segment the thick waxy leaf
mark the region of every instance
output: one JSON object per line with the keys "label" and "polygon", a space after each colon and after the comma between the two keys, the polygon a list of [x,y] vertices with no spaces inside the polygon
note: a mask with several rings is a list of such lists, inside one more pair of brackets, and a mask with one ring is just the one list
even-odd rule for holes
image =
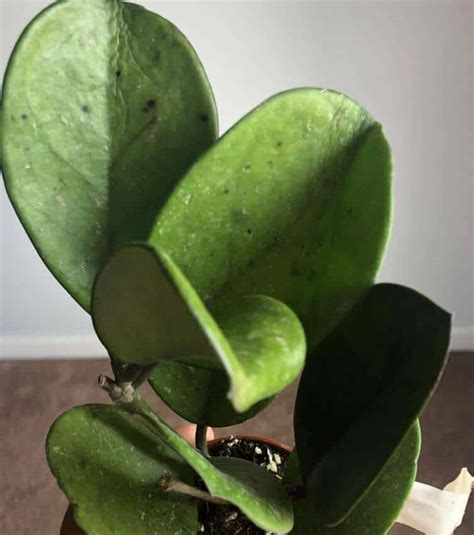
{"label": "thick waxy leaf", "polygon": [[295,435],[302,471],[319,520],[328,525],[336,524],[344,519],[364,496],[418,416],[434,389],[444,365],[449,341],[450,315],[414,290],[392,284],[381,284],[373,287],[338,328],[320,344],[305,368],[300,382],[295,411]]}
{"label": "thick waxy leaf", "polygon": [[[291,533],[297,535],[385,535],[397,518],[415,480],[421,435],[418,422],[412,427],[406,436],[391,457],[381,473],[365,496],[343,522],[336,526],[328,527],[318,521],[313,509],[310,499],[294,501],[295,525]],[[289,458],[284,481],[285,485],[297,485],[302,483],[299,467],[298,457],[295,450]]]}
{"label": "thick waxy leaf", "polygon": [[197,531],[197,507],[188,499],[180,495],[167,493],[160,490],[158,482],[163,474],[168,473],[181,480],[192,483],[193,479],[192,471],[173,450],[135,418],[118,408],[110,405],[87,405],[72,409],[62,415],[52,426],[47,441],[47,456],[49,465],[61,488],[75,507],[75,518],[79,526],[90,535],[102,535],[125,534],[148,535],[155,533],[162,535],[173,535],[177,533],[195,535]]}
{"label": "thick waxy leaf", "polygon": [[158,218],[150,240],[168,252],[204,300],[224,295],[257,294],[268,295],[287,303],[303,321],[311,348],[343,316],[373,281],[386,241],[390,215],[390,187],[391,165],[390,150],[381,130],[368,113],[344,95],[329,91],[313,89],[299,89],[277,95],[256,108],[225,135],[193,166],[171,195]]}
{"label": "thick waxy leaf", "polygon": [[240,413],[235,410],[228,398],[229,380],[226,371],[202,368],[177,361],[165,361],[156,366],[150,376],[149,381],[152,387],[165,403],[186,420],[196,423],[204,423],[213,427],[222,427],[235,425],[253,417],[267,406],[274,398],[268,398],[254,405],[247,411]]}
{"label": "thick waxy leaf", "polygon": [[226,369],[231,384],[230,397],[234,408],[240,412],[246,411],[254,404],[277,393],[294,379],[303,367],[305,352],[304,332],[296,316],[282,303],[266,296],[246,296],[223,301],[213,310],[214,318],[186,279],[167,254],[146,245],[136,244],[119,248],[97,276],[93,294],[93,317],[96,330],[105,346],[123,361],[145,365],[156,363],[162,360],[186,359],[203,367]]}
{"label": "thick waxy leaf", "polygon": [[57,278],[83,307],[89,308],[91,286],[97,271],[117,244],[134,239],[146,239],[157,212],[169,192],[193,161],[212,144],[216,136],[216,114],[212,93],[198,57],[185,37],[168,21],[136,5],[112,0],[71,0],[55,3],[32,22],[19,40],[9,64],[3,90],[2,133],[3,170],[9,195],[21,220],[40,255]]}
{"label": "thick waxy leaf", "polygon": [[123,408],[131,412],[145,417],[151,428],[170,446],[180,455],[184,458],[203,480],[209,492],[212,496],[226,500],[237,507],[256,525],[266,531],[280,533],[287,533],[293,528],[293,507],[291,501],[281,483],[269,472],[264,468],[250,462],[235,458],[206,458],[198,451],[154,414],[142,400],[136,399],[132,403],[123,404]]}

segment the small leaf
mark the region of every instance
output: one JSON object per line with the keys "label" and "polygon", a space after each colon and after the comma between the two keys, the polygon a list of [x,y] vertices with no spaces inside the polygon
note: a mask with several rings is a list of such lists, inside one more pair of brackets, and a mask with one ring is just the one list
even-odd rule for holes
{"label": "small leaf", "polygon": [[166,424],[141,400],[135,399],[132,403],[123,404],[123,409],[145,417],[150,426],[157,434],[163,440],[188,462],[204,482],[210,494],[214,497],[224,499],[237,507],[257,526],[266,531],[280,533],[287,533],[293,528],[293,507],[291,501],[281,483],[269,472],[264,468],[245,460],[234,458],[206,458]]}
{"label": "small leaf", "polygon": [[389,147],[380,127],[367,112],[349,98],[336,92],[307,88],[289,91],[270,98],[241,120],[197,161],[174,190],[157,219],[149,241],[167,251],[202,298],[206,301],[222,296],[261,294],[268,295],[285,303],[299,316],[305,328],[310,349],[332,329],[372,284],[384,250],[390,219],[391,156]]}
{"label": "small leaf", "polygon": [[342,521],[365,495],[426,404],[442,372],[449,341],[450,315],[416,291],[393,284],[380,284],[373,287],[338,328],[322,342],[308,361],[301,379],[295,409],[295,436],[303,474],[319,520],[328,525],[333,525]]}
{"label": "small leaf", "polygon": [[230,381],[230,398],[235,409],[243,413],[256,403],[277,393],[294,380],[303,367],[305,354],[304,332],[298,320],[289,308],[274,299],[263,296],[247,296],[221,301],[213,306],[213,317],[192,287],[167,254],[141,243],[119,248],[97,276],[93,294],[93,316],[95,329],[105,346],[122,361],[145,365],[157,363],[161,360],[179,360],[206,368],[225,369]]}
{"label": "small leaf", "polygon": [[147,535],[158,533],[162,535],[174,535],[178,533],[195,535],[197,531],[197,508],[190,500],[182,496],[161,491],[157,484],[163,474],[170,473],[176,478],[192,483],[192,471],[174,451],[136,419],[119,408],[109,405],[86,405],[71,409],[58,418],[51,428],[47,441],[47,456],[49,465],[61,488],[75,508],[75,518],[79,526],[90,535],[126,534]]}
{"label": "small leaf", "polygon": [[184,36],[169,21],[134,4],[115,0],[72,0],[65,2],[55,2],[32,22],[22,35],[9,62],[4,84],[2,122],[2,165],[8,193],[27,232],[44,261],[59,281],[84,308],[89,309],[91,287],[97,271],[117,245],[132,240],[147,238],[157,212],[172,189],[188,168],[216,139],[217,131],[215,104],[205,73],[195,52]]}
{"label": "small leaf", "polygon": [[203,368],[177,361],[163,361],[155,367],[149,378],[149,383],[162,400],[184,419],[194,423],[204,423],[213,427],[224,427],[238,424],[251,418],[260,412],[272,401],[273,397],[265,399],[251,407],[248,411],[242,413],[236,412],[228,398],[229,380],[226,372],[222,370],[209,369]]}
{"label": "small leaf", "polygon": [[[407,498],[416,476],[417,463],[420,447],[420,433],[419,424],[415,423],[411,428],[365,496],[341,524],[329,528],[318,521],[310,499],[299,500],[294,503],[295,525],[291,533],[293,535],[385,535],[398,517],[404,503]],[[288,461],[284,481],[284,485],[294,485],[301,484],[301,476],[299,470],[298,456],[295,449]]]}

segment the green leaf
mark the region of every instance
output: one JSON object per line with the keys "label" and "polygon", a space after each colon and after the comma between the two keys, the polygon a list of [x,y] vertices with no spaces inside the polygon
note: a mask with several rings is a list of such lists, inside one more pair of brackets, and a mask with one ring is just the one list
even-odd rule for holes
{"label": "green leaf", "polygon": [[195,535],[197,531],[197,508],[190,500],[182,496],[163,492],[159,489],[158,482],[162,474],[169,473],[183,481],[192,482],[192,471],[174,451],[136,419],[119,408],[109,405],[85,405],[69,410],[57,419],[50,430],[47,441],[47,456],[49,465],[61,488],[75,508],[75,518],[79,526],[89,535],[103,535],[124,534],[149,535],[155,533],[162,535],[174,535],[178,533]]}
{"label": "green leaf", "polygon": [[2,134],[3,171],[9,196],[27,232],[44,261],[59,281],[84,308],[89,309],[91,286],[97,271],[117,245],[131,240],[147,239],[157,212],[176,183],[189,167],[216,139],[217,131],[215,104],[204,70],[189,42],[170,22],[136,5],[115,0],[70,0],[55,3],[39,15],[25,30],[10,59],[3,87]]}
{"label": "green leaf", "polygon": [[338,328],[322,342],[307,363],[300,382],[295,411],[295,436],[303,474],[319,520],[328,525],[338,524],[347,516],[365,495],[422,410],[435,387],[445,363],[450,331],[450,315],[416,291],[393,284],[380,284],[373,287]]}
{"label": "green leaf", "polygon": [[234,458],[206,458],[166,424],[152,411],[144,401],[136,398],[130,403],[122,404],[123,408],[146,419],[152,429],[171,447],[188,462],[201,478],[212,496],[226,500],[237,507],[257,526],[266,531],[280,533],[287,533],[293,528],[293,508],[292,503],[281,483],[266,469],[245,460]]}
{"label": "green leaf", "polygon": [[224,295],[265,294],[280,300],[294,310],[305,326],[309,346],[313,347],[344,315],[372,283],[381,259],[389,229],[391,166],[390,149],[380,127],[367,112],[346,96],[330,91],[307,88],[289,91],[272,97],[247,115],[198,160],[175,189],[157,218],[150,241],[168,252],[200,295],[205,301]]}
{"label": "green leaf", "polygon": [[235,410],[228,398],[229,384],[229,379],[225,371],[212,369],[207,369],[177,361],[166,361],[156,365],[149,378],[149,382],[155,392],[160,396],[162,400],[184,419],[196,423],[204,423],[213,427],[224,427],[238,424],[251,418],[260,412],[272,401],[273,397],[265,399],[251,407],[248,411],[240,413]]}
{"label": "green leaf", "polygon": [[230,398],[235,409],[243,413],[256,403],[277,393],[296,378],[304,365],[305,341],[303,330],[297,318],[288,307],[271,298],[263,296],[247,296],[222,301],[213,308],[214,319],[190,284],[167,254],[144,244],[134,244],[120,248],[114,253],[97,277],[93,292],[93,316],[95,328],[101,340],[111,353],[126,362],[147,365],[164,360],[189,359],[185,362],[207,368],[226,369],[231,385]]}
{"label": "green leaf", "polygon": [[[327,527],[319,522],[309,499],[299,500],[294,503],[295,525],[291,533],[293,535],[385,535],[396,520],[415,480],[421,437],[418,421],[411,428],[365,496],[342,523],[333,527]],[[295,449],[288,460],[287,469],[284,480],[285,485],[296,485],[301,484],[301,476],[299,470],[298,456]]]}

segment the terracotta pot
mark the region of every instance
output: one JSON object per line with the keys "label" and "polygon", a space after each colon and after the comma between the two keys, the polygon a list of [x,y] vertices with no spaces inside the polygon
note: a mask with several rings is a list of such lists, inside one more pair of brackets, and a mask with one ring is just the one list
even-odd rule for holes
{"label": "terracotta pot", "polygon": [[[69,506],[64,517],[60,533],[60,535],[87,535],[77,525],[74,519],[72,506]],[[235,438],[247,441],[256,441],[266,443],[285,453],[291,453],[292,449],[286,445],[276,440],[249,435],[235,435]],[[208,442],[208,447],[211,452],[220,442],[228,439],[231,437],[220,437]]]}

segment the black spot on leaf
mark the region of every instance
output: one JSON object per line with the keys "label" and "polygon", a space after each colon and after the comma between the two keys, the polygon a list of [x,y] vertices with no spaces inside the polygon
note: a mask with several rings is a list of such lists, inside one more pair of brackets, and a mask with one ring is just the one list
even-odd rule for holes
{"label": "black spot on leaf", "polygon": [[115,71],[115,73],[116,77],[120,77],[121,75],[121,70],[119,69]]}
{"label": "black spot on leaf", "polygon": [[88,105],[84,104],[81,109],[85,113],[89,113],[90,111],[90,109]]}
{"label": "black spot on leaf", "polygon": [[27,119],[27,115],[26,114],[22,114],[21,117],[24,121],[25,120]]}
{"label": "black spot on leaf", "polygon": [[247,229],[247,234],[250,235],[252,234],[252,229],[248,228],[250,229]]}
{"label": "black spot on leaf", "polygon": [[149,99],[146,103],[145,108],[144,106],[143,110],[145,113],[151,110],[156,107],[156,100],[154,99]]}
{"label": "black spot on leaf", "polygon": [[282,141],[278,141],[277,146],[280,147],[282,146]]}
{"label": "black spot on leaf", "polygon": [[207,123],[209,120],[209,116],[206,114],[202,114],[200,115],[200,119],[203,123]]}
{"label": "black spot on leaf", "polygon": [[224,191],[224,195],[225,193],[227,195],[229,192],[228,188],[227,190],[226,188]]}

